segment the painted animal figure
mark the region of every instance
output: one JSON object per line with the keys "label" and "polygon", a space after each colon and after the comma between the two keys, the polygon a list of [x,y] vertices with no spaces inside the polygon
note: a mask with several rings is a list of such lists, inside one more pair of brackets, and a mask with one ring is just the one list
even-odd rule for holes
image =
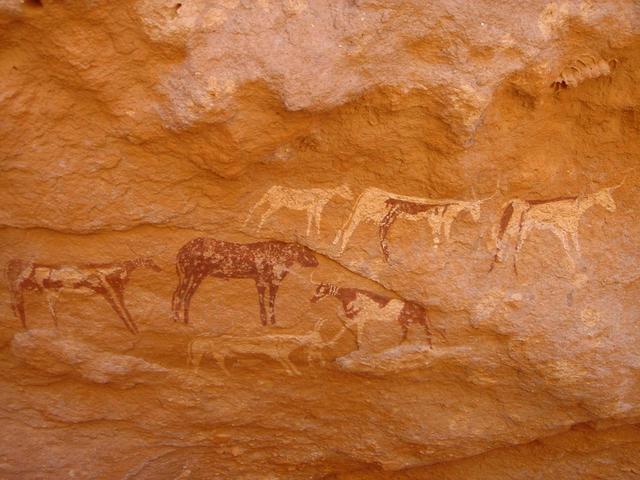
{"label": "painted animal figure", "polygon": [[301,348],[307,348],[307,360],[310,365],[313,359],[317,359],[324,363],[319,350],[332,342],[323,342],[320,331],[323,321],[315,323],[313,330],[303,335],[279,334],[249,337],[229,335],[216,336],[204,335],[198,336],[191,341],[188,347],[188,364],[195,367],[196,373],[204,356],[209,355],[213,357],[225,374],[230,375],[225,363],[227,358],[235,358],[245,356],[266,356],[280,363],[289,375],[302,375],[293,363],[290,357],[293,352]]}
{"label": "painted animal figure", "polygon": [[387,213],[379,225],[379,235],[381,248],[386,261],[389,257],[389,252],[387,240],[388,233],[395,220],[399,218],[415,221],[426,217],[433,233],[433,241],[436,248],[440,243],[443,234],[445,241],[449,241],[452,223],[463,212],[467,211],[475,222],[479,221],[481,204],[489,199],[473,201],[464,201],[460,200],[435,204],[391,198],[385,202],[388,209]]}
{"label": "painted animal figure", "polygon": [[344,185],[329,189],[312,188],[310,189],[296,189],[280,186],[272,186],[255,205],[251,210],[245,222],[245,226],[252,217],[255,210],[259,207],[264,206],[268,206],[267,210],[262,214],[258,227],[259,231],[267,219],[277,211],[282,208],[293,210],[306,212],[307,216],[307,223],[306,236],[310,235],[312,225],[315,226],[316,235],[319,235],[321,218],[323,210],[326,205],[333,197],[338,196],[348,200],[354,198],[350,189],[347,185]]}
{"label": "painted animal figure", "polygon": [[244,244],[221,241],[211,238],[200,237],[190,241],[178,251],[176,267],[178,278],[178,284],[172,298],[172,308],[175,321],[189,322],[189,308],[192,297],[203,280],[207,277],[228,279],[235,278],[247,278],[255,280],[259,300],[261,321],[263,325],[275,324],[275,298],[280,285],[295,263],[305,267],[316,267],[318,262],[310,249],[296,243],[289,243],[278,241],[267,241]]}
{"label": "painted animal figure", "polygon": [[616,211],[616,205],[612,195],[613,191],[623,184],[616,186],[602,189],[595,193],[587,195],[555,198],[546,200],[526,200],[514,199],[505,204],[498,229],[495,254],[489,271],[493,270],[497,262],[502,261],[506,255],[507,237],[515,237],[516,246],[514,256],[513,269],[517,273],[518,255],[525,241],[532,230],[548,230],[558,237],[574,268],[576,264],[576,259],[581,259],[581,251],[578,234],[580,221],[583,214],[592,207],[598,205],[610,212]]}
{"label": "painted animal figure", "polygon": [[[390,298],[373,292],[361,289],[340,287],[330,283],[322,282],[317,287],[311,302],[314,303],[329,296],[337,298],[341,303],[346,320],[342,320],[344,326],[355,334],[358,348],[360,348],[367,319],[374,315],[388,321],[397,321],[402,329],[402,341],[406,340],[410,324],[418,324],[423,327],[428,345],[432,347],[432,335],[429,328],[428,314],[425,308],[414,302]],[[355,326],[356,332],[353,332]]]}
{"label": "painted animal figure", "polygon": [[21,321],[24,328],[26,328],[26,319],[24,305],[24,291],[37,291],[46,295],[49,311],[57,327],[56,304],[61,293],[97,294],[104,297],[128,329],[134,334],[138,333],[138,328],[126,307],[124,303],[124,290],[132,272],[138,268],[149,268],[157,272],[161,270],[150,258],[143,257],[114,263],[74,265],[48,265],[15,259],[9,262],[7,268],[7,276],[12,297],[12,307],[16,315]]}
{"label": "painted animal figure", "polygon": [[398,218],[403,218],[414,221],[423,218],[427,218],[434,233],[434,244],[440,243],[440,236],[443,228],[445,239],[449,239],[451,225],[458,215],[465,211],[469,212],[474,220],[478,222],[480,215],[480,205],[489,199],[470,201],[443,199],[432,199],[399,195],[371,187],[366,190],[359,196],[350,216],[342,229],[338,231],[333,243],[339,246],[339,253],[343,252],[357,227],[363,222],[372,223],[378,227],[381,246],[386,260],[388,256],[388,247],[386,243],[386,236],[393,222]]}

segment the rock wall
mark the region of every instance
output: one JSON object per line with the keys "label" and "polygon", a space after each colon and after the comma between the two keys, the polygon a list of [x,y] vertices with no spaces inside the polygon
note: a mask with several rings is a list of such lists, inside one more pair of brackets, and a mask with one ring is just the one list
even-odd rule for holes
{"label": "rock wall", "polygon": [[640,141],[640,5],[632,0],[532,2],[380,0],[135,0],[0,0],[0,263],[4,272],[0,285],[1,438],[0,477],[10,479],[70,478],[177,479],[435,478],[439,479],[636,478],[640,473]]}

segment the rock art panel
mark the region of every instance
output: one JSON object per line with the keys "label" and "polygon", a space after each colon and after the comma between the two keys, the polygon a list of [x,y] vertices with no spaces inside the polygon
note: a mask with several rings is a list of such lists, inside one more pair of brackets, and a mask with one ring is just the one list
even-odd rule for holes
{"label": "rock art panel", "polygon": [[533,479],[636,479],[640,454],[640,141],[640,26],[637,0],[512,2],[337,0],[179,0],[106,1],[0,0],[0,393],[0,479],[60,479],[310,480],[344,478]]}

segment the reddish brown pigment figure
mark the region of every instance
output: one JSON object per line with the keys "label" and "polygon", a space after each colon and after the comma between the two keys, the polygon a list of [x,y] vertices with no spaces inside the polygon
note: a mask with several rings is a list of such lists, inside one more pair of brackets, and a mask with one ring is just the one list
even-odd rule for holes
{"label": "reddish brown pigment figure", "polygon": [[155,271],[161,270],[150,258],[140,258],[112,263],[94,264],[88,264],[76,266],[68,265],[47,265],[16,259],[9,261],[7,268],[7,276],[12,298],[12,308],[26,329],[26,319],[24,305],[24,291],[36,291],[46,294],[49,310],[57,327],[57,318],[55,306],[61,292],[77,293],[98,294],[105,298],[129,330],[135,334],[139,332],[137,326],[131,316],[124,303],[124,290],[131,274],[137,268],[149,268]]}
{"label": "reddish brown pigment figure", "polygon": [[[259,298],[261,321],[263,325],[275,324],[275,299],[279,287],[291,268],[296,263],[305,267],[316,267],[319,263],[309,248],[298,244],[275,241],[268,241],[245,244],[235,243],[200,237],[193,240],[184,245],[177,254],[177,263],[178,285],[173,295],[172,306],[175,321],[189,322],[189,309],[191,298],[203,280],[208,276],[227,279],[234,278],[250,278],[255,280]],[[267,288],[269,292],[268,303],[265,299]]]}

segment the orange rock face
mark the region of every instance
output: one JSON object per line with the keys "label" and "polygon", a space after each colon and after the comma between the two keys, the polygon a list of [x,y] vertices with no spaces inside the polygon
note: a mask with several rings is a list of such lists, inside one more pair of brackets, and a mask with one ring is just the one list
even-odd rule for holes
{"label": "orange rock face", "polygon": [[74,478],[173,479],[495,479],[633,479],[640,474],[640,11],[635,0],[531,2],[242,0],[120,1],[0,0],[0,263],[5,274],[0,282],[1,408],[0,477],[10,479]]}

